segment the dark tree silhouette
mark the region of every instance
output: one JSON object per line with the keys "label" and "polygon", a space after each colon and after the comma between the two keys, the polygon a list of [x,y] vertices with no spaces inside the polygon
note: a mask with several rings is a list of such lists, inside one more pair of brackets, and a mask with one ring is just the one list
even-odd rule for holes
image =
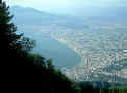
{"label": "dark tree silhouette", "polygon": [[34,46],[34,41],[32,41],[28,38],[24,37],[23,34],[16,34],[17,28],[12,22],[11,20],[13,17],[8,10],[10,8],[6,6],[5,2],[2,2],[2,0],[0,0],[0,43],[0,63],[1,63],[0,67],[2,68],[2,72],[3,72],[1,75],[2,79],[1,80],[5,83],[2,83],[5,88],[4,92],[7,90],[9,90],[9,92],[18,92],[16,93],[22,92],[26,92],[31,93],[29,92],[40,93],[77,93],[79,92],[79,88],[75,83],[70,80],[64,75],[59,71],[55,70],[53,65],[52,65],[50,60],[49,59],[47,63],[47,60],[39,55],[35,54],[30,54],[29,52]]}

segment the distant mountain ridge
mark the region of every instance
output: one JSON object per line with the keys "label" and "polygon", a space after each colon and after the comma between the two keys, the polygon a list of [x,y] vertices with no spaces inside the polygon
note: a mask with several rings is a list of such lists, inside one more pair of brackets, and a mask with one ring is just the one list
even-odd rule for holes
{"label": "distant mountain ridge", "polygon": [[[57,17],[53,15],[45,12],[39,11],[35,9],[31,8],[26,8],[18,6],[12,6],[10,9],[11,13],[15,15],[15,18],[18,18],[16,19],[18,23],[19,22],[22,23],[20,22],[24,23],[24,20],[26,24],[32,24],[34,22],[36,22],[33,24],[38,23],[41,23],[41,20],[39,19],[46,20],[52,20],[56,18]],[[33,22],[31,23],[32,20]],[[20,18],[22,19],[19,19]]]}
{"label": "distant mountain ridge", "polygon": [[71,26],[75,27],[80,26],[78,27],[83,26],[84,22],[85,21],[78,18],[70,16],[66,16],[58,15],[53,14],[41,11],[31,8],[27,7],[26,8],[18,6],[12,6],[10,9],[11,13],[15,15],[14,18],[14,22],[17,24],[22,24],[20,23],[25,24],[33,25],[31,24],[42,25],[50,25],[54,24],[60,26],[73,27]]}
{"label": "distant mountain ridge", "polygon": [[78,16],[83,18],[86,19],[84,18],[89,18],[88,22],[90,20],[96,21],[95,20],[97,21],[106,22],[112,21],[110,22],[124,22],[124,24],[127,20],[127,7],[125,6],[120,6],[118,7],[93,7],[79,10],[79,15]]}
{"label": "distant mountain ridge", "polygon": [[37,10],[33,8],[17,6],[12,6],[10,9],[11,13],[15,15],[14,20],[16,24],[27,24],[34,25],[32,24],[43,25],[51,25],[53,24],[59,26],[73,28],[77,28],[81,27],[82,28],[83,26],[83,29],[86,24],[87,26],[87,22],[92,22],[90,23],[96,22],[94,23],[99,22],[100,22],[100,24],[105,22],[106,23],[110,23],[108,22],[115,23],[126,23],[127,21],[127,11],[126,13],[127,7],[122,7],[110,8],[112,9],[108,8],[105,8],[99,9],[99,7],[95,8],[97,7],[90,9],[85,9],[80,11],[78,15],[80,15],[75,17],[75,15],[73,16],[58,15],[49,13],[42,11]]}

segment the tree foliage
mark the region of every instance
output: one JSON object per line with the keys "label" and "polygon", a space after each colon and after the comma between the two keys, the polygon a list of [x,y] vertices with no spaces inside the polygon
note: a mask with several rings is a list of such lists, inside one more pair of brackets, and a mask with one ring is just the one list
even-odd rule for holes
{"label": "tree foliage", "polygon": [[41,56],[37,54],[32,54],[30,53],[31,49],[35,46],[35,42],[26,37],[23,36],[23,34],[18,34],[16,33],[17,29],[17,27],[13,24],[11,20],[13,17],[8,10],[9,8],[5,3],[0,1],[0,44],[1,42],[0,49],[1,67],[3,72],[2,77],[3,75],[4,84],[6,88],[6,90],[9,90],[9,92],[14,91],[18,93],[19,92],[26,92],[31,93],[29,92],[42,93],[78,93],[79,89],[79,87],[73,82],[64,75],[59,71],[54,69],[54,67],[51,62],[51,60],[47,60]]}

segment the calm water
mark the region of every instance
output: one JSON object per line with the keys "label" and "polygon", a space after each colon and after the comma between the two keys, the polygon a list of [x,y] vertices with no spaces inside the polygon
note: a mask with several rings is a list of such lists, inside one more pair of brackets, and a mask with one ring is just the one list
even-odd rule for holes
{"label": "calm water", "polygon": [[[40,31],[40,33],[38,32],[33,32],[35,33],[29,32],[24,32],[25,36],[29,37],[34,40],[36,40],[36,46],[33,51],[36,53],[38,53],[42,55],[43,56],[48,59],[49,58],[51,58],[53,61],[54,66],[57,68],[65,67],[66,68],[70,68],[77,65],[81,60],[80,56],[78,54],[68,47],[68,45],[62,43],[48,36],[43,35]],[[29,29],[28,31],[30,31]]]}
{"label": "calm water", "polygon": [[66,45],[53,39],[49,37],[46,37],[42,36],[38,42],[37,40],[37,45],[35,49],[36,53],[38,53],[44,56],[44,57],[53,59],[53,63],[56,67],[60,68],[63,67],[70,68],[76,65],[80,62],[80,56],[71,49]]}

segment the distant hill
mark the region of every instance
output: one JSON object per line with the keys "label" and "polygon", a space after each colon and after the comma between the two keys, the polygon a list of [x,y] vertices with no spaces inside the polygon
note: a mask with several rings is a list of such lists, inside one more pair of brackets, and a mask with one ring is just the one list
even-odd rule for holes
{"label": "distant hill", "polygon": [[34,23],[38,24],[42,24],[42,19],[44,23],[45,20],[46,21],[48,22],[49,20],[50,22],[56,19],[57,18],[57,19],[59,18],[55,16],[51,14],[44,12],[41,11],[41,12],[32,8],[26,8],[18,6],[14,6],[10,8],[11,13],[15,15],[16,20],[13,21],[15,21],[21,24],[21,23],[30,24],[36,24]]}
{"label": "distant hill", "polygon": [[83,27],[84,21],[79,19],[79,18],[74,17],[70,16],[56,15],[41,11],[39,11],[35,9],[27,7],[26,8],[24,7],[16,6],[12,6],[10,9],[11,13],[15,15],[14,18],[14,22],[17,24],[34,25],[32,24],[36,25],[34,24],[39,25],[44,25],[42,26],[47,25],[53,25],[65,27],[71,27],[69,28],[73,27],[74,28],[79,27]]}
{"label": "distant hill", "polygon": [[28,25],[26,24],[33,25],[44,25],[42,26],[49,25],[53,25],[68,28],[73,28],[77,29],[81,28],[88,27],[87,25],[88,21],[90,24],[98,22],[101,24],[106,23],[126,23],[127,21],[127,7],[113,7],[115,8],[109,7],[93,7],[85,9],[79,10],[78,16],[72,16],[58,15],[49,13],[42,11],[37,10],[32,8],[27,7],[13,6],[10,9],[11,13],[15,15],[14,20],[16,24],[23,24]]}
{"label": "distant hill", "polygon": [[90,20],[94,21],[107,22],[115,22],[113,23],[120,22],[124,22],[124,24],[127,20],[127,7],[125,6],[121,6],[117,7],[89,7],[85,9],[82,9],[82,11],[79,10],[79,12],[78,16],[84,18],[82,19],[89,18],[88,22],[89,21],[92,21]]}

